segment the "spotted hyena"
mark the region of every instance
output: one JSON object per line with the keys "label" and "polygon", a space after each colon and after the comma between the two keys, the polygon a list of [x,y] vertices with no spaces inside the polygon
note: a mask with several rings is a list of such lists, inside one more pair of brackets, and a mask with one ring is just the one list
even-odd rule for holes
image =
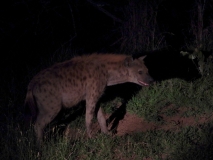
{"label": "spotted hyena", "polygon": [[[44,127],[53,120],[62,108],[69,108],[77,104],[82,100],[86,100],[86,127],[88,136],[91,137],[91,122],[96,108],[96,104],[103,93],[106,86],[109,86],[127,82],[131,82],[143,86],[148,86],[152,81],[152,79],[148,73],[148,70],[144,64],[143,57],[135,59],[128,55],[110,54],[90,54],[92,55],[87,55],[76,57],[72,59],[55,65],[40,72],[33,78],[29,84],[25,101],[25,105],[28,105],[31,109],[35,109],[37,107],[38,112],[34,127],[38,142],[42,141]],[[107,133],[108,131],[105,118],[101,108],[99,108],[97,112],[97,118],[102,132]]]}

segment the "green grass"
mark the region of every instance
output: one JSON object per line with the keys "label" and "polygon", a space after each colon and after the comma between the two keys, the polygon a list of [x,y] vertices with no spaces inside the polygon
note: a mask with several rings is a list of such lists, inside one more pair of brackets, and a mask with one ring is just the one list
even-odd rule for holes
{"label": "green grass", "polygon": [[[94,138],[89,139],[86,137],[85,122],[85,115],[80,115],[68,125],[69,135],[63,136],[55,134],[54,138],[50,136],[39,149],[36,147],[34,135],[32,128],[24,134],[17,123],[21,115],[15,105],[18,98],[10,97],[7,106],[0,104],[0,110],[2,114],[0,124],[1,128],[0,139],[0,159],[14,159],[21,160],[38,159],[47,160],[51,159],[55,160],[74,159],[84,160],[99,159],[105,160],[112,159],[134,159],[136,160],[149,158],[158,160],[162,159],[175,160],[185,159],[189,160],[194,159],[213,159],[213,150],[212,121],[208,121],[204,123],[193,126],[189,126],[181,127],[177,130],[167,130],[159,129],[149,130],[145,132],[135,133],[129,135],[119,136],[104,135],[97,133]],[[194,117],[197,121],[202,114],[207,117],[211,117],[213,110],[213,76],[209,75],[193,82],[188,82],[178,79],[166,80],[148,87],[144,87],[140,92],[132,97],[127,104],[127,112],[138,116],[149,122],[156,123],[156,125],[165,125],[163,117],[179,115],[183,117]],[[105,113],[110,114],[119,107],[123,99],[117,98],[101,105]],[[179,112],[183,109],[183,112]]]}
{"label": "green grass", "polygon": [[157,121],[159,116],[166,108],[168,106],[172,104],[172,108],[168,109],[167,114],[175,114],[179,107],[186,107],[187,111],[185,112],[185,116],[195,116],[199,114],[207,114],[213,112],[213,85],[212,83],[213,79],[210,75],[209,77],[199,79],[194,82],[187,82],[179,79],[167,80],[149,87],[143,89],[128,102],[127,109],[130,112],[146,119],[149,121]]}
{"label": "green grass", "polygon": [[213,143],[212,133],[210,129],[213,123],[209,123],[198,127],[184,127],[181,131],[177,132],[158,130],[149,131],[141,133],[135,133],[135,134],[118,137],[112,137],[105,135],[100,134],[95,137],[91,139],[79,138],[75,140],[71,141],[64,137],[57,138],[56,140],[51,140],[45,143],[42,148],[42,152],[38,152],[38,151],[29,138],[31,137],[31,135],[23,136],[16,133],[11,141],[3,142],[5,145],[3,150],[0,151],[3,153],[0,157],[2,159],[42,159],[46,160],[51,159],[82,159],[86,160],[95,159],[105,159],[103,160],[112,159],[139,159],[143,158],[162,159],[190,159],[209,159],[213,158]]}

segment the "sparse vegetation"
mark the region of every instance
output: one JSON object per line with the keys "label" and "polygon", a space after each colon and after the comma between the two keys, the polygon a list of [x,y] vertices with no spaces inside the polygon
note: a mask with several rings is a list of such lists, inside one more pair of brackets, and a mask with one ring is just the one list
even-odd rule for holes
{"label": "sparse vegetation", "polygon": [[156,50],[161,48],[166,47],[165,34],[163,31],[160,31],[157,21],[158,12],[158,8],[160,5],[161,1],[145,0],[138,3],[135,1],[129,1],[129,6],[124,9],[123,12],[124,16],[128,18],[126,20],[125,22],[121,28],[121,34],[122,36],[120,40],[121,42],[121,52],[130,53],[134,53],[139,52],[143,50],[144,51]]}

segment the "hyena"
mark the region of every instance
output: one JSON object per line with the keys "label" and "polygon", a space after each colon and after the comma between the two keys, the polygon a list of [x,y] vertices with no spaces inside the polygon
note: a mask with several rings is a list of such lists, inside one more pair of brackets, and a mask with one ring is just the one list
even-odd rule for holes
{"label": "hyena", "polygon": [[73,58],[72,59],[55,65],[40,72],[33,78],[29,84],[25,101],[25,105],[28,105],[30,108],[35,110],[36,106],[38,111],[34,127],[38,142],[42,142],[44,127],[53,120],[62,108],[68,108],[74,106],[84,99],[86,102],[86,128],[88,136],[91,137],[91,122],[96,109],[97,110],[97,117],[102,133],[108,133],[105,116],[104,115],[101,108],[96,108],[96,104],[103,93],[106,86],[109,86],[127,82],[131,82],[143,86],[148,86],[153,80],[149,74],[148,70],[143,61],[144,57],[133,59],[132,56],[115,54],[93,54],[89,55],[86,55]]}

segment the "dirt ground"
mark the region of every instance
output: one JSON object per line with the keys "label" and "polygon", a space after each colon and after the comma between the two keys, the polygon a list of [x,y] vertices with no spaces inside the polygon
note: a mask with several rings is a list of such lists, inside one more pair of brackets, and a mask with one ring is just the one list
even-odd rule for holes
{"label": "dirt ground", "polygon": [[169,130],[178,130],[183,127],[188,126],[194,126],[202,124],[210,120],[213,116],[211,116],[203,115],[198,118],[190,117],[184,117],[179,114],[174,116],[163,116],[164,123],[160,125],[152,122],[148,122],[142,118],[139,118],[138,116],[128,113],[126,113],[126,114],[122,120],[119,123],[117,130],[117,135],[122,135],[129,134],[137,132],[144,132],[150,130],[158,129]]}
{"label": "dirt ground", "polygon": [[[151,130],[170,130],[177,131],[181,129],[182,127],[191,126],[197,126],[206,122],[213,120],[213,116],[212,114],[210,115],[204,114],[197,117],[190,116],[190,117],[183,116],[184,109],[183,108],[180,110],[178,110],[176,114],[172,116],[168,116],[162,115],[161,116],[163,120],[163,123],[158,124],[160,123],[149,122],[143,118],[141,118],[136,115],[127,112],[121,120],[119,120],[118,124],[115,126],[113,131],[114,135],[121,136],[128,134],[131,134],[139,132],[145,132]],[[69,127],[65,132],[65,136],[72,137],[78,137],[78,134],[83,134],[81,133],[86,131],[82,131],[81,129],[72,129]],[[92,135],[96,135],[100,132],[100,128],[98,123],[96,122],[92,125],[93,131]],[[113,121],[108,125],[109,131],[112,126],[113,122]],[[107,115],[106,118],[107,118],[111,115]]]}

